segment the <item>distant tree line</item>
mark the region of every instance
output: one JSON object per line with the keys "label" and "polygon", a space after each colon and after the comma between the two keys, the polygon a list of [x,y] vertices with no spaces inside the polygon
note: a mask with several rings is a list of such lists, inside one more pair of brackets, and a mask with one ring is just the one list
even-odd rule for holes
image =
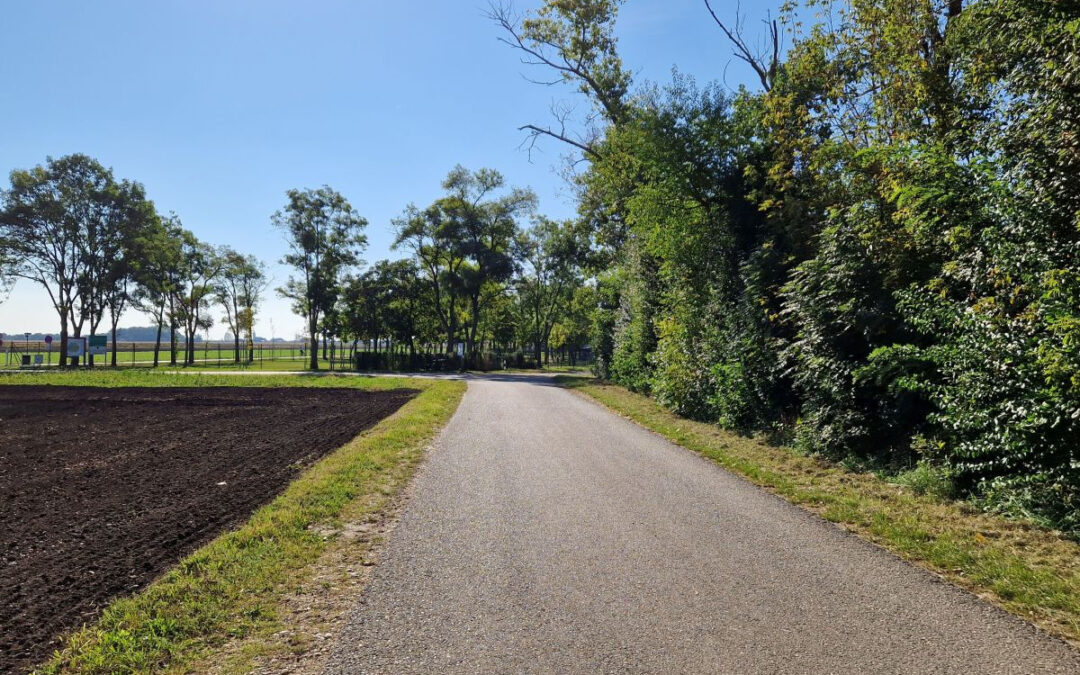
{"label": "distant tree line", "polygon": [[[126,342],[155,342],[157,331],[157,326],[128,326],[116,328],[115,336],[117,341],[121,343]],[[52,337],[52,332],[33,332],[29,333],[14,333],[15,338],[29,336],[25,338],[34,342],[42,342],[47,336]],[[162,339],[169,340],[168,329],[164,328]],[[196,341],[203,341],[202,336],[196,336]],[[181,333],[177,339],[183,341],[184,337]]]}
{"label": "distant tree line", "polygon": [[169,339],[169,364],[194,363],[196,333],[212,326],[211,306],[222,307],[235,340],[235,361],[242,361],[241,335],[252,342],[255,313],[266,282],[264,266],[256,258],[204,243],[184,228],[177,215],[160,216],[140,183],[116,179],[111,171],[86,155],[76,154],[48,160],[42,166],[11,172],[10,187],[0,194],[0,274],[5,286],[20,277],[44,288],[60,321],[60,366],[68,365],[67,340],[97,333],[107,326],[112,336],[111,365],[116,365],[118,320],[129,307],[153,317],[156,331],[154,366],[159,364],[163,331]]}
{"label": "distant tree line", "polygon": [[492,353],[527,356],[535,366],[547,361],[554,350],[576,354],[587,345],[588,320],[595,302],[583,276],[589,249],[587,234],[574,222],[555,222],[536,215],[536,196],[527,189],[507,188],[502,174],[489,168],[472,171],[456,166],[442,183],[446,194],[424,209],[410,204],[394,222],[394,249],[410,254],[401,260],[381,260],[365,268],[361,256],[366,247],[366,222],[343,196],[328,187],[289,191],[287,205],[272,217],[273,225],[283,233],[290,249],[281,261],[296,271],[277,292],[291,301],[295,312],[306,320],[311,369],[319,368],[320,337],[324,360],[343,342],[354,355],[358,348],[410,356],[433,349],[461,367],[500,365],[486,362]]}
{"label": "distant tree line", "polygon": [[738,429],[787,434],[804,450],[891,471],[915,468],[943,479],[935,484],[981,500],[990,508],[1020,513],[1080,532],[1080,68],[1080,17],[1075,3],[1029,0],[912,2],[904,0],[818,0],[784,4],[761,36],[745,35],[743,17],[723,16],[706,0],[701,14],[757,77],[756,88],[730,93],[676,73],[668,85],[634,84],[619,56],[614,32],[619,0],[548,0],[537,10],[518,17],[507,4],[490,9],[506,41],[529,63],[567,82],[593,102],[590,117],[578,126],[561,112],[552,124],[526,124],[531,141],[554,137],[578,152],[579,214],[604,262],[591,270],[596,282],[590,337],[602,376],[652,395],[681,414]]}
{"label": "distant tree line", "polygon": [[[457,367],[489,365],[492,353],[517,356],[514,363],[540,365],[555,351],[576,354],[584,348],[596,289],[583,284],[589,250],[587,234],[576,222],[554,222],[536,214],[536,197],[530,190],[506,187],[503,176],[490,168],[472,172],[456,166],[443,183],[446,195],[423,209],[410,205],[394,223],[396,248],[410,257],[364,266],[367,222],[341,194],[328,187],[288,191],[286,206],[272,216],[272,225],[282,233],[289,249],[280,261],[296,271],[277,291],[305,321],[310,368],[319,369],[321,359],[351,356],[330,353],[346,342],[352,355],[360,348],[405,355],[436,351]],[[78,154],[48,160],[39,167],[11,172],[11,186],[0,195],[0,292],[20,277],[45,289],[59,320],[61,366],[68,365],[67,341],[107,330],[112,336],[112,364],[116,366],[118,321],[127,309],[143,312],[153,320],[154,366],[165,360],[172,365],[195,363],[197,335],[213,326],[215,310],[221,314],[234,342],[235,362],[252,360],[255,316],[268,281],[264,265],[254,257],[198,240],[174,214],[160,215],[140,183],[118,179],[95,159]]]}

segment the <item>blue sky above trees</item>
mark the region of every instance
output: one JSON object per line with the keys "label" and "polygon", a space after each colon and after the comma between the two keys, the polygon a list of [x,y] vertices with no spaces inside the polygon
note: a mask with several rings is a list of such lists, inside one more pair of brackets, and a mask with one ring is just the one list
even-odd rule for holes
{"label": "blue sky above trees", "polygon": [[[530,85],[517,54],[498,42],[499,30],[484,16],[485,0],[329,1],[205,1],[148,3],[136,0],[85,1],[10,4],[0,25],[0,74],[8,93],[0,101],[0,173],[33,166],[52,156],[83,151],[113,168],[117,177],[141,181],[162,214],[173,210],[200,239],[254,254],[269,264],[275,285],[283,284],[288,272],[276,263],[285,249],[280,233],[270,227],[270,215],[285,204],[285,190],[327,184],[343,193],[369,222],[367,261],[394,256],[390,222],[408,203],[427,204],[440,194],[440,181],[455,164],[499,169],[511,185],[530,186],[539,194],[541,212],[557,218],[573,215],[572,199],[556,172],[567,149],[549,141],[528,156],[518,125],[547,119],[552,100],[575,101],[582,112],[587,106],[565,88]],[[735,58],[700,0],[628,0],[619,22],[621,54],[639,81],[668,81],[673,65],[704,82],[719,79],[733,88],[755,80]],[[56,317],[43,291],[22,280],[0,310],[0,332],[57,331]],[[272,291],[265,297],[258,334],[292,336],[303,323]],[[747,34],[756,35],[765,9],[748,2]],[[735,3],[724,0],[712,4],[726,18],[734,15]],[[130,313],[120,325],[145,325],[149,319]],[[225,329],[219,322],[209,335],[219,339]],[[539,3],[519,0],[519,10]]]}

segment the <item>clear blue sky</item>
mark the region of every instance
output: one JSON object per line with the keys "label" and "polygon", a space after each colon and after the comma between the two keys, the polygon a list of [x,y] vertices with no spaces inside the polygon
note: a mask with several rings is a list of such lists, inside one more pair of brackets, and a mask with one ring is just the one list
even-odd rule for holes
{"label": "clear blue sky", "polygon": [[[268,263],[276,285],[284,282],[289,270],[277,264],[285,244],[268,222],[289,188],[328,185],[342,192],[369,221],[367,261],[394,256],[390,222],[410,201],[424,206],[438,196],[441,179],[454,164],[499,169],[512,185],[530,186],[539,194],[541,211],[553,217],[571,217],[574,208],[556,170],[565,149],[550,141],[529,159],[517,127],[529,121],[546,121],[551,101],[574,98],[566,88],[547,88],[525,82],[517,54],[497,41],[500,32],[483,14],[487,0],[128,0],[8,2],[0,15],[0,77],[6,93],[0,99],[0,171],[5,186],[11,169],[32,167],[51,157],[77,152],[91,154],[121,177],[141,181],[161,212],[174,211],[200,239],[255,254]],[[621,12],[618,31],[623,59],[639,81],[668,81],[673,65],[703,82],[715,79],[734,87],[754,79],[733,56],[700,0],[629,0]],[[22,280],[0,310],[0,332],[58,331],[58,321],[43,291]],[[285,302],[269,292],[257,327],[260,335],[292,336],[302,325]],[[147,325],[149,320],[132,312],[120,325]],[[734,1],[713,2],[721,14],[734,15]],[[751,13],[746,28],[757,34],[760,16]],[[518,10],[538,6],[539,0],[517,0]],[[219,322],[209,336],[220,339],[225,329]],[[747,2],[752,13],[766,10]]]}

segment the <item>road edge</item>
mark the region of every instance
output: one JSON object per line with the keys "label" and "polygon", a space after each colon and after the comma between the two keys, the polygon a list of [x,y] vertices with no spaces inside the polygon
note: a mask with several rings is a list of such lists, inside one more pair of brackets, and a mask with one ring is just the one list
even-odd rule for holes
{"label": "road edge", "polygon": [[580,378],[555,378],[556,384],[721,467],[763,489],[850,532],[856,536],[996,606],[1075,648],[1080,648],[1080,544],[1037,526],[985,514],[962,502],[946,502],[908,491],[871,474],[855,473],[825,461],[723,430],[716,426],[681,418],[648,397],[611,384]]}

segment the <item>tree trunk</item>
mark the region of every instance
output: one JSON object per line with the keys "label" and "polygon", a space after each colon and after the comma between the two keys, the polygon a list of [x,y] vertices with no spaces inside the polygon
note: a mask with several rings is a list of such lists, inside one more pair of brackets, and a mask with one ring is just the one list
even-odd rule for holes
{"label": "tree trunk", "polygon": [[476,350],[476,339],[477,329],[479,322],[479,295],[470,298],[471,303],[472,315],[470,325],[467,331],[465,357],[472,358]]}
{"label": "tree trunk", "polygon": [[[76,339],[81,339],[81,335],[83,326],[85,319],[81,317],[78,323],[73,323],[73,335],[69,337]],[[86,361],[86,354],[84,350],[83,359],[83,363],[87,362]]]}
{"label": "tree trunk", "polygon": [[113,321],[111,327],[111,367],[117,367],[117,344],[116,340],[118,317],[117,320]]}
{"label": "tree trunk", "polygon": [[310,369],[315,371],[319,370],[318,355],[319,343],[317,333],[317,318],[313,318],[309,322],[309,336],[310,340],[309,361]]}
{"label": "tree trunk", "polygon": [[60,357],[59,362],[61,368],[66,367],[68,362],[67,355],[67,344],[69,339],[68,334],[68,312],[66,309],[62,309],[60,313],[61,322],[60,345]]}
{"label": "tree trunk", "polygon": [[190,313],[190,317],[187,328],[188,333],[187,340],[187,356],[186,361],[189,366],[195,365],[196,351],[195,337],[196,338],[199,325],[199,317],[198,306],[197,303]]}
{"label": "tree trunk", "polygon": [[157,330],[155,342],[153,364],[155,368],[159,366],[159,358],[161,343],[161,338],[163,323],[163,304],[157,318]]}
{"label": "tree trunk", "polygon": [[169,301],[170,309],[170,365],[175,367],[177,364],[177,337],[176,332],[178,327],[176,322],[175,313],[175,308],[174,299],[170,297]]}

